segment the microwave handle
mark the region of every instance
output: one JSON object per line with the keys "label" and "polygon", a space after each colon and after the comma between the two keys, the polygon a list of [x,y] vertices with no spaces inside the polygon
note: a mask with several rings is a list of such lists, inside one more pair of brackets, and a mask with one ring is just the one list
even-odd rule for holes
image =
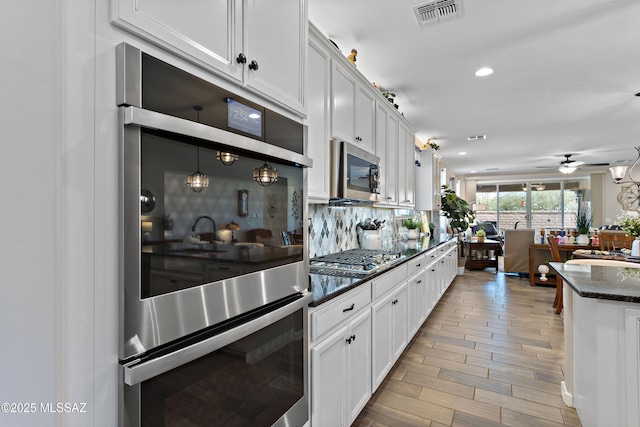
{"label": "microwave handle", "polygon": [[372,193],[378,193],[379,181],[379,166],[374,164],[369,166],[369,187]]}
{"label": "microwave handle", "polygon": [[230,344],[286,317],[302,308],[306,309],[313,298],[313,294],[305,291],[303,297],[291,303],[232,329],[170,353],[144,362],[137,360],[123,366],[125,384],[131,386],[138,384],[186,364]]}

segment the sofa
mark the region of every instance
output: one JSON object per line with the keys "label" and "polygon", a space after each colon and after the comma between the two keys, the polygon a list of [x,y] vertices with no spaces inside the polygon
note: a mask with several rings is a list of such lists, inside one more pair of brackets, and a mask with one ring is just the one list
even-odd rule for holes
{"label": "sofa", "polygon": [[534,243],[534,229],[506,229],[504,235],[504,272],[528,275],[529,271],[529,248],[531,243]]}

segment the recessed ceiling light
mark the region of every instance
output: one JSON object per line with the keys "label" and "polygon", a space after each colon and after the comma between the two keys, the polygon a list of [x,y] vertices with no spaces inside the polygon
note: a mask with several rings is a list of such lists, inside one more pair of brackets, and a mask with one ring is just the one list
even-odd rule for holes
{"label": "recessed ceiling light", "polygon": [[460,152],[457,154],[461,155],[465,155],[468,153],[466,152]]}
{"label": "recessed ceiling light", "polygon": [[475,140],[484,140],[486,139],[486,135],[477,135],[473,136],[469,136],[467,139],[470,141]]}
{"label": "recessed ceiling light", "polygon": [[470,170],[469,173],[475,173],[478,171],[474,170]]}
{"label": "recessed ceiling light", "polygon": [[475,73],[476,76],[481,77],[487,76],[493,74],[494,70],[491,68],[487,67],[483,67],[483,68],[478,69]]}

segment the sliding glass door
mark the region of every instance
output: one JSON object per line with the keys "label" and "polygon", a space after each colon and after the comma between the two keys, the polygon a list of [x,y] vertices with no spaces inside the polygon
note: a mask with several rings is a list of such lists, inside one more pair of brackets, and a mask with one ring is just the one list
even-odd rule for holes
{"label": "sliding glass door", "polygon": [[575,215],[579,204],[590,206],[590,183],[588,178],[546,182],[494,183],[478,183],[476,190],[476,204],[480,204],[483,209],[476,211],[476,218],[477,222],[493,221],[499,230],[518,228],[572,229],[576,227],[576,220]]}

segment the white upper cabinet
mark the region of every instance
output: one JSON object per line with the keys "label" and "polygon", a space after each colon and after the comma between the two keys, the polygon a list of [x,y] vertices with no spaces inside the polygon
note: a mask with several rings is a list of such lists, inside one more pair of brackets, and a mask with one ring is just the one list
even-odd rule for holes
{"label": "white upper cabinet", "polygon": [[370,87],[359,86],[357,91],[356,106],[355,139],[356,144],[367,151],[373,153],[375,146],[374,136],[375,132],[374,128],[375,116],[375,99]]}
{"label": "white upper cabinet", "polygon": [[332,137],[352,143],[369,152],[374,153],[374,133],[375,99],[372,86],[358,82],[358,77],[350,64],[344,66],[335,60],[332,69]]}
{"label": "white upper cabinet", "polygon": [[402,119],[399,126],[398,141],[398,182],[399,206],[412,207],[415,205],[415,149],[415,132]]}
{"label": "white upper cabinet", "polygon": [[397,115],[385,101],[378,101],[376,105],[375,128],[375,151],[377,156],[381,159],[380,164],[381,169],[380,174],[380,201],[376,204],[379,206],[397,206],[398,202],[397,195],[397,148],[398,126],[398,119]]}
{"label": "white upper cabinet", "polygon": [[310,101],[307,108],[308,142],[307,156],[313,159],[313,167],[308,169],[308,201],[315,203],[327,203],[329,199],[329,172],[330,168],[329,159],[329,119],[330,79],[330,58],[327,52],[313,36],[313,31],[309,39],[308,60],[308,83],[307,96]]}
{"label": "white upper cabinet", "polygon": [[246,21],[245,28],[244,51],[247,59],[245,84],[257,92],[271,99],[279,99],[284,106],[293,108],[300,112],[304,112],[304,101],[303,96],[307,42],[308,21],[306,0],[281,0],[277,1],[251,0],[243,0],[246,7],[244,16]]}
{"label": "white upper cabinet", "polygon": [[355,143],[354,137],[355,131],[355,96],[357,85],[355,78],[349,70],[339,65],[334,63],[332,70],[332,136],[339,139],[353,143]]}
{"label": "white upper cabinet", "polygon": [[303,95],[307,38],[307,0],[283,0],[276,2],[262,2],[254,0],[234,1],[191,0],[188,7],[181,2],[126,0],[112,0],[112,22],[234,83],[238,84],[278,105],[301,115],[306,112]]}

